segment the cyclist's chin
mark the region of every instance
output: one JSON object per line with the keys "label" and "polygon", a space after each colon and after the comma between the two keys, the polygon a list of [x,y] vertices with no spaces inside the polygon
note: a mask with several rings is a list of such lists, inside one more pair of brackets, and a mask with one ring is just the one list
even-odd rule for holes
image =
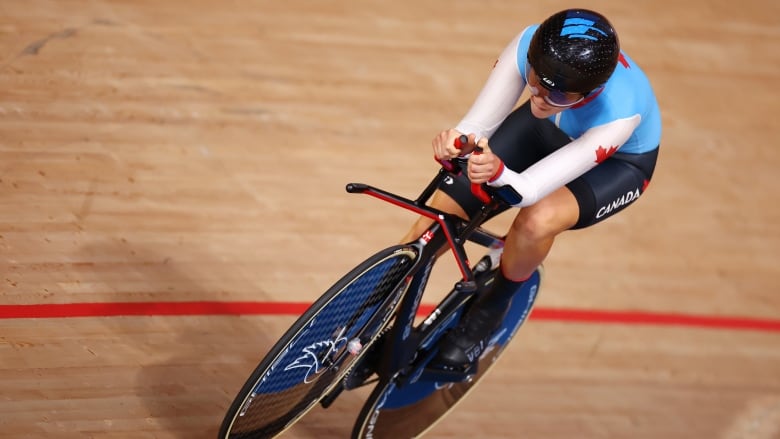
{"label": "cyclist's chin", "polygon": [[543,98],[532,96],[531,99],[531,111],[533,115],[537,118],[542,119],[550,117],[562,111],[564,109],[560,107],[554,107],[546,103]]}

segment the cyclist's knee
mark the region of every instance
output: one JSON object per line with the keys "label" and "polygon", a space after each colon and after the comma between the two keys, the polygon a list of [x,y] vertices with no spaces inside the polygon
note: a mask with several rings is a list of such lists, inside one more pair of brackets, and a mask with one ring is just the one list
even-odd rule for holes
{"label": "cyclist's knee", "polygon": [[577,223],[580,213],[579,203],[573,193],[568,188],[563,187],[544,198],[535,204],[521,209],[512,225],[512,232],[530,241],[538,241],[555,237],[558,234],[571,228]]}
{"label": "cyclist's knee", "polygon": [[510,232],[515,235],[523,238],[524,241],[536,241],[548,237],[550,233],[549,220],[549,216],[547,212],[535,211],[529,208],[525,208],[520,211],[512,223]]}
{"label": "cyclist's knee", "polygon": [[537,241],[551,238],[568,229],[575,223],[578,216],[571,212],[568,212],[566,208],[562,206],[548,203],[542,203],[524,208],[519,212],[512,224],[511,228],[512,232],[520,236],[526,241]]}

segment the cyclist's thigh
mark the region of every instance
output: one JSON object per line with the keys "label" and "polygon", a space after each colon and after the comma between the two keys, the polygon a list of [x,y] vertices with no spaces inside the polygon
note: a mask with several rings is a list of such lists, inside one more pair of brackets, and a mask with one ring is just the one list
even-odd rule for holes
{"label": "cyclist's thigh", "polygon": [[657,157],[658,149],[642,154],[616,154],[567,185],[577,199],[580,209],[579,221],[572,229],[584,228],[602,221],[614,215],[623,210],[639,198],[645,190],[651,179]]}
{"label": "cyclist's thigh", "polygon": [[[450,213],[458,216],[467,220],[468,217],[459,203],[454,200],[450,195],[440,190],[436,190],[433,195],[430,202],[430,206],[444,212]],[[425,216],[420,216],[411,228],[403,238],[401,242],[408,242],[419,237],[423,233],[431,226],[434,220]]]}

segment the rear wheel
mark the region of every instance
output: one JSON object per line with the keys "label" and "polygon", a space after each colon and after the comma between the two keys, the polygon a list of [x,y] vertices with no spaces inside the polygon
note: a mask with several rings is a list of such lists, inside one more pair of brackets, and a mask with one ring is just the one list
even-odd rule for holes
{"label": "rear wheel", "polygon": [[[271,349],[252,374],[234,400],[226,415],[218,436],[225,439],[266,438],[277,437],[308,411],[349,371],[352,364],[362,356],[390,319],[407,285],[407,276],[418,256],[416,248],[409,246],[396,246],[377,253],[347,274],[316,301],[292,326]],[[363,346],[357,354],[353,354],[358,346]]]}

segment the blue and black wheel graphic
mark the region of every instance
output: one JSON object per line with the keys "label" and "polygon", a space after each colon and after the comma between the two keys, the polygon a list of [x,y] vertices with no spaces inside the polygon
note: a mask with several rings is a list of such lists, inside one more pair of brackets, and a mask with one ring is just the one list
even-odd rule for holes
{"label": "blue and black wheel graphic", "polygon": [[[409,246],[396,246],[377,253],[347,274],[312,305],[277,342],[254,371],[233,402],[223,422],[219,437],[225,439],[270,438],[279,435],[313,407],[350,369],[351,364],[360,358],[391,318],[408,282],[407,278],[418,256],[417,249]],[[356,355],[351,354],[347,346],[352,340],[359,341],[364,348]]]}
{"label": "blue and black wheel graphic", "polygon": [[542,271],[541,266],[515,295],[508,313],[499,329],[494,333],[488,347],[479,359],[476,375],[467,381],[459,382],[438,382],[420,379],[400,387],[392,380],[376,387],[368,399],[357,419],[353,432],[353,438],[375,439],[410,438],[419,437],[429,430],[463,399],[485,375],[496,362],[532,310],[541,281]]}

